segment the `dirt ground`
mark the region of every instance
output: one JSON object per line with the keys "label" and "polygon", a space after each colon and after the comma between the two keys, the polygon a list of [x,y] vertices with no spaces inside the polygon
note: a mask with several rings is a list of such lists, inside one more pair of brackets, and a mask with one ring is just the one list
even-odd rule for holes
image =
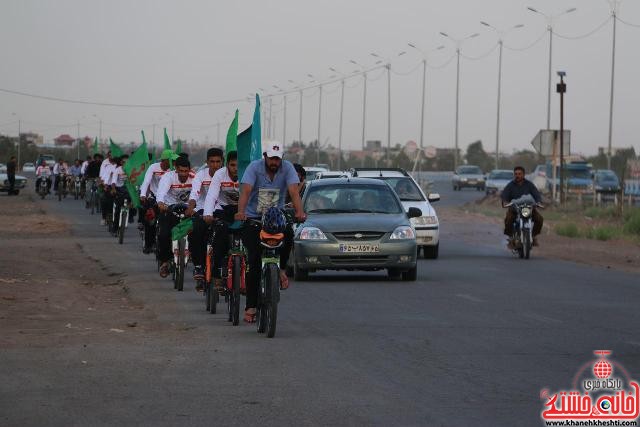
{"label": "dirt ground", "polygon": [[100,340],[135,338],[147,328],[155,328],[154,315],[139,302],[132,299],[120,272],[110,271],[99,260],[93,259],[85,253],[82,247],[69,238],[69,228],[64,219],[45,213],[29,194],[21,193],[19,197],[0,195],[0,336],[0,348],[21,347],[48,347]]}
{"label": "dirt ground", "polygon": [[[625,271],[633,273],[640,273],[640,245],[627,240],[617,239],[604,241],[582,238],[570,238],[557,235],[553,230],[554,222],[546,219],[539,241],[541,245],[535,249],[532,255],[554,259],[558,259]],[[458,230],[454,233],[471,242],[485,241],[488,234],[497,239],[507,239],[502,233],[504,225],[504,213],[499,211],[500,215],[494,215],[492,211],[477,211],[475,202],[463,207],[453,207],[438,210],[438,216]],[[476,226],[470,228],[463,225],[478,224],[486,224],[486,230],[480,231]],[[479,203],[500,203],[496,200],[488,199]],[[542,211],[543,218],[546,213]]]}

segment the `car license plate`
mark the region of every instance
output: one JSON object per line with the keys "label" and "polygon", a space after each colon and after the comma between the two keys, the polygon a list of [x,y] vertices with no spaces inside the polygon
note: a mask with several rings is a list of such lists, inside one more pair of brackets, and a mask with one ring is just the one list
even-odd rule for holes
{"label": "car license plate", "polygon": [[339,244],[339,253],[374,253],[379,252],[379,245],[367,244]]}
{"label": "car license plate", "polygon": [[469,180],[469,182],[468,180],[469,184],[475,184],[478,182],[475,180]]}

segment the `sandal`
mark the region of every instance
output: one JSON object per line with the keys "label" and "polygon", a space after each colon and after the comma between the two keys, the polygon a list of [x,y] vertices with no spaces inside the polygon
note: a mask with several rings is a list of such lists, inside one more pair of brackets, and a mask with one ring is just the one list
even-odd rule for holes
{"label": "sandal", "polygon": [[[256,321],[256,313],[255,308],[249,308],[245,310],[244,317],[244,322],[249,323],[255,323]],[[252,312],[248,311],[250,310],[255,310]]]}
{"label": "sandal", "polygon": [[285,270],[280,270],[280,289],[283,290],[288,289],[289,285],[289,280]]}

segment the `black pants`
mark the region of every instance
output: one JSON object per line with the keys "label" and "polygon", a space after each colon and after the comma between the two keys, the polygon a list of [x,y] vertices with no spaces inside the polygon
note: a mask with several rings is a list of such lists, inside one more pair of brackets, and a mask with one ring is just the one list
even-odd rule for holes
{"label": "black pants", "polygon": [[[504,234],[511,237],[513,233],[513,225],[517,217],[517,214],[515,210],[509,207],[505,219],[505,225]],[[534,237],[540,234],[543,226],[543,218],[540,214],[537,209],[533,209],[532,219],[534,224],[533,228],[532,233]]]}
{"label": "black pants", "polygon": [[128,208],[123,206],[125,198],[129,198],[128,192],[125,187],[116,188],[116,193],[113,197],[114,206],[115,210],[115,228],[117,229],[119,225],[120,212],[122,208],[126,209]]}
{"label": "black pants", "polygon": [[[156,206],[144,206],[139,209],[138,216],[139,214],[138,222],[142,222],[144,226],[145,248],[150,249],[154,246],[155,242],[156,228],[156,219],[158,216],[158,211]],[[154,213],[154,219],[149,220],[146,216],[148,210],[152,210]]]}
{"label": "black pants", "polygon": [[161,262],[168,262],[172,256],[171,243],[171,230],[178,222],[178,218],[170,213],[164,212],[159,214],[158,219],[159,234],[158,235],[158,249],[159,257]]}
{"label": "black pants", "polygon": [[[204,221],[201,215],[193,215],[193,229],[190,236],[190,248],[193,265],[203,267],[205,264],[206,249],[209,232],[208,224]],[[203,214],[201,209],[198,213]]]}
{"label": "black pants", "polygon": [[[249,270],[246,275],[246,283],[247,291],[246,308],[255,308],[257,305],[258,293],[258,289],[261,278],[261,264],[262,246],[260,243],[260,237],[261,225],[253,221],[246,221],[242,231],[243,243],[247,252]],[[279,248],[280,262],[280,268],[284,269],[288,261],[292,245],[293,235],[292,227],[286,227],[283,245]]]}
{"label": "black pants", "polygon": [[101,204],[102,214],[102,218],[105,220],[112,215],[113,201],[113,197],[111,193],[110,187],[105,186],[102,195]]}
{"label": "black pants", "polygon": [[9,182],[9,195],[13,195],[15,187],[15,174],[9,174],[8,173],[7,178]]}

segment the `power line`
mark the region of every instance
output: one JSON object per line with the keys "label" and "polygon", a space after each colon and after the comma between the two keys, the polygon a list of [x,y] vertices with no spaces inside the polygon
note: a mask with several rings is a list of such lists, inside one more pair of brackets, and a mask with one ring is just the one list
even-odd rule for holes
{"label": "power line", "polygon": [[474,61],[483,59],[487,57],[493,53],[498,47],[500,43],[496,43],[490,50],[483,54],[479,56],[474,57],[465,55],[461,53],[460,56],[468,60],[474,60]]}
{"label": "power line", "polygon": [[545,30],[535,41],[528,45],[522,48],[517,48],[508,46],[507,44],[503,44],[504,47],[509,50],[514,51],[525,51],[530,49],[537,45],[547,34],[548,30]]}
{"label": "power line", "polygon": [[454,52],[443,64],[436,66],[432,66],[427,63],[427,67],[434,70],[442,69],[448,66],[453,60],[456,56],[456,55]]}
{"label": "power line", "polygon": [[611,19],[610,15],[605,21],[593,30],[585,34],[578,36],[566,36],[559,34],[553,30],[553,34],[561,38],[570,40],[574,40],[586,38],[596,33],[602,29]]}
{"label": "power line", "polygon": [[396,71],[392,68],[391,70],[394,74],[402,76],[406,76],[410,75],[414,73],[419,69],[421,68],[422,64],[422,62],[419,62],[418,64],[407,72],[404,72]]}
{"label": "power line", "polygon": [[628,26],[640,28],[640,25],[638,24],[636,24],[625,21],[617,16],[616,15],[616,19],[623,24]]}

